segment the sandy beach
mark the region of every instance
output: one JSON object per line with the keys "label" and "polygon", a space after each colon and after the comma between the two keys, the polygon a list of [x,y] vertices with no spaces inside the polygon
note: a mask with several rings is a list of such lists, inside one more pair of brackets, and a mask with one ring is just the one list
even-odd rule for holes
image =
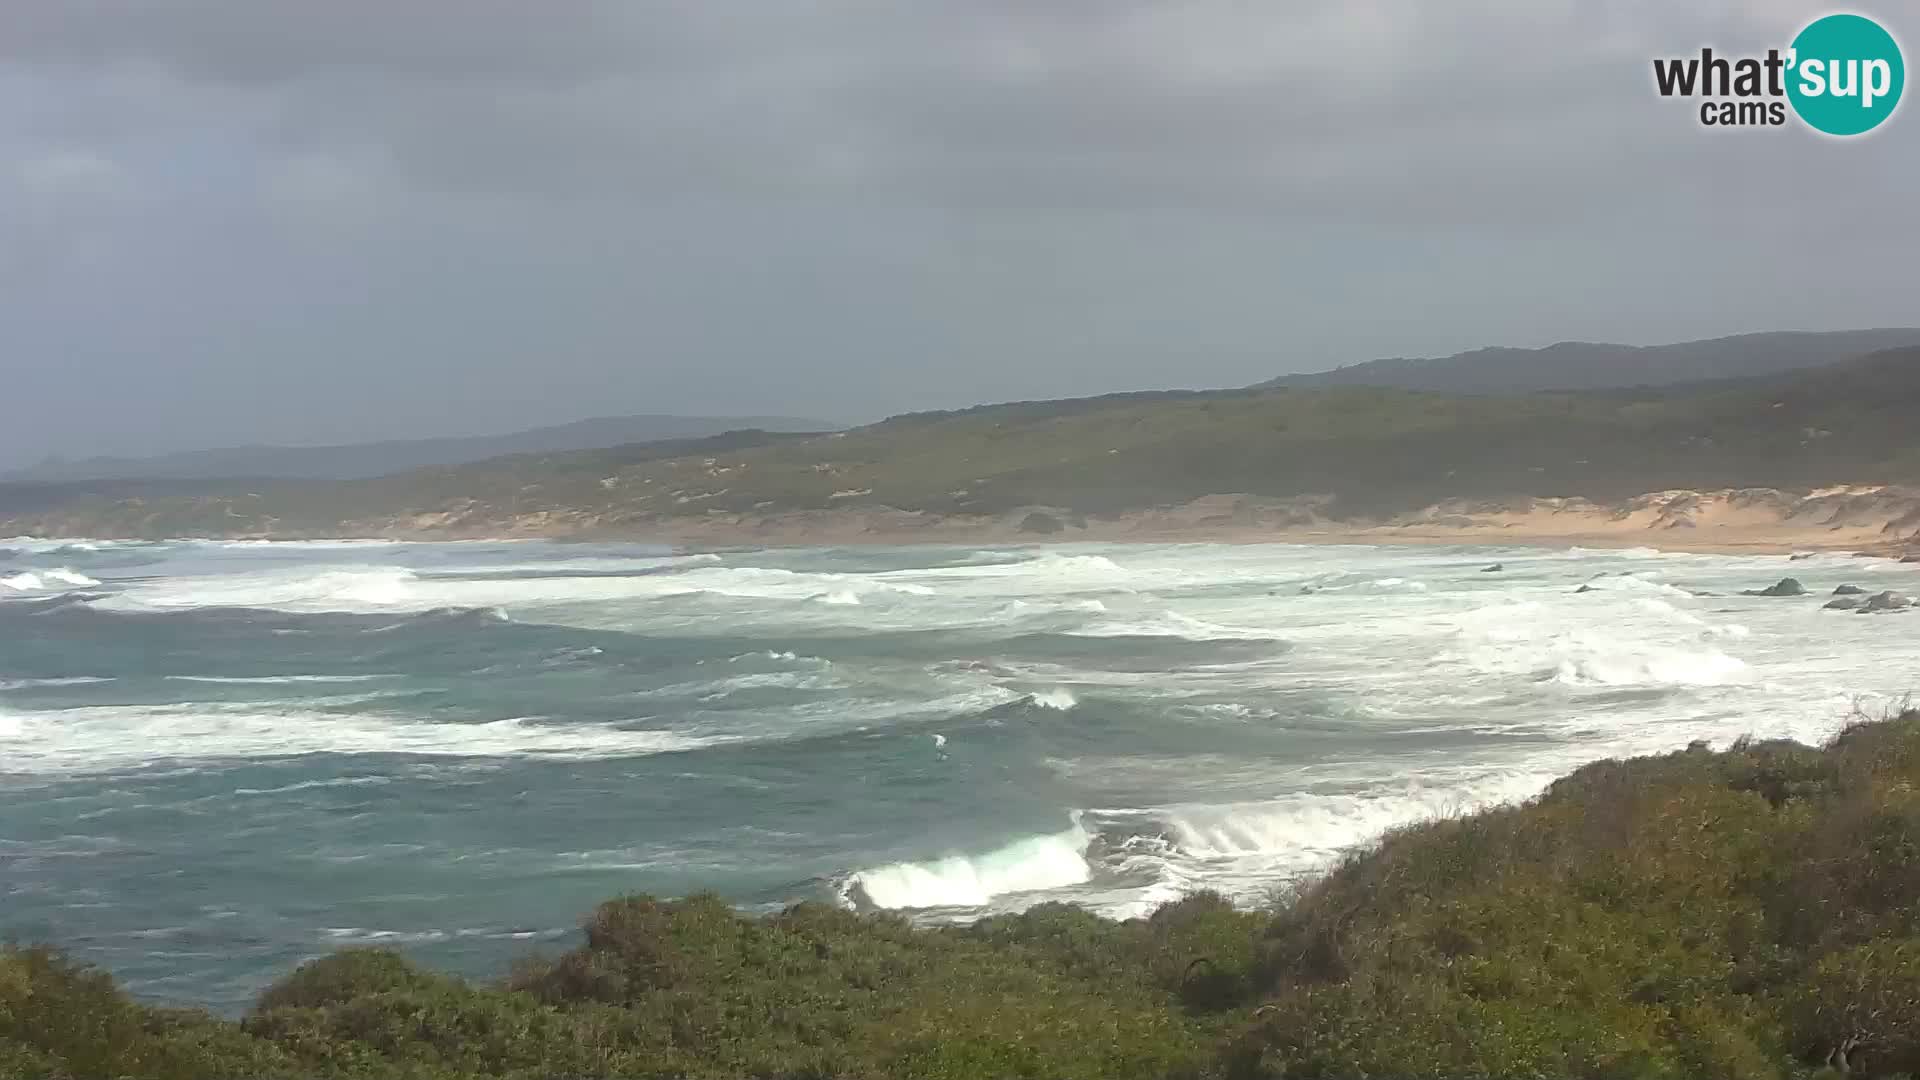
{"label": "sandy beach", "polygon": [[349,518],[327,527],[291,527],[272,518],[235,521],[235,528],[210,534],[180,535],[154,521],[57,512],[0,520],[0,535],[137,539],[314,540],[318,539],[635,541],[668,544],[691,550],[825,546],[936,544],[1153,543],[1464,544],[1612,548],[1642,547],[1704,553],[1858,552],[1863,555],[1920,558],[1920,489],[1876,486],[1838,486],[1802,492],[1757,488],[1710,491],[1670,490],[1609,502],[1579,497],[1441,501],[1414,512],[1375,517],[1340,511],[1331,495],[1276,499],[1234,494],[1209,495],[1181,504],[1110,515],[1088,515],[1063,507],[1027,506],[992,515],[937,513],[878,506],[670,515],[637,514],[619,507],[505,513],[470,500],[453,509]]}
{"label": "sandy beach", "polygon": [[1110,516],[1087,516],[1056,507],[1028,507],[997,515],[946,515],[879,507],[635,519],[546,513],[480,520],[433,514],[346,523],[339,534],[414,539],[652,539],[693,549],[931,543],[939,544],[1092,542],[1127,543],[1495,544],[1558,547],[1646,547],[1689,552],[1773,554],[1844,551],[1898,557],[1920,553],[1920,491],[1863,485],[1793,493],[1770,489],[1654,492],[1611,504],[1575,497],[1492,501],[1444,501],[1415,512],[1375,520],[1331,516],[1329,498],[1264,499],[1230,494],[1206,496],[1181,505]]}

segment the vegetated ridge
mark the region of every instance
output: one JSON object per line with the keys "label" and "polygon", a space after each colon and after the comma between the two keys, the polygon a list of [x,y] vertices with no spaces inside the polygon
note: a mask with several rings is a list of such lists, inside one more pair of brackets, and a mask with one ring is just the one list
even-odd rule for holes
{"label": "vegetated ridge", "polygon": [[0,474],[0,483],[60,484],[108,480],[204,480],[228,478],[345,479],[373,477],[423,467],[464,463],[513,454],[565,452],[638,442],[691,438],[750,428],[778,431],[823,432],[839,426],[820,421],[783,417],[700,417],[665,415],[637,415],[591,419],[499,435],[393,440],[330,446],[251,446],[198,450],[146,457],[100,457],[81,459],[51,459],[35,466]]}
{"label": "vegetated ridge", "polygon": [[1008,404],[902,416],[848,432],[809,436],[747,431],[706,439],[511,457],[348,482],[228,483],[185,494],[0,486],[0,534],[131,536],[666,536],[695,526],[745,543],[797,516],[894,512],[927,526],[1045,513],[1064,537],[1089,523],[1224,494],[1296,503],[1288,512],[1330,520],[1386,520],[1452,501],[1494,506],[1573,497],[1616,506],[1648,492],[1772,489],[1803,494],[1835,485],[1920,486],[1920,349],[1907,347],[1807,371],[1678,387],[1480,398],[1364,386],[1169,393]]}
{"label": "vegetated ridge", "polygon": [[1489,347],[1444,357],[1379,359],[1327,371],[1281,376],[1260,385],[1310,387],[1363,385],[1459,394],[1509,394],[1547,391],[1659,386],[1773,374],[1827,365],[1876,351],[1920,345],[1920,328],[1887,328],[1851,331],[1754,333],[1665,345],[1641,346],[1567,341],[1536,349]]}

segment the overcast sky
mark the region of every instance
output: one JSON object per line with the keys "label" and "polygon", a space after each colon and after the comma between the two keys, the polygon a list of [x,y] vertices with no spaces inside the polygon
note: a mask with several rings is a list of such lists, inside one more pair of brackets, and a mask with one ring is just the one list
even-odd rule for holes
{"label": "overcast sky", "polygon": [[[127,0],[0,0],[0,466],[57,454],[139,453],[256,441],[306,443],[507,430],[595,415],[785,413],[854,422],[901,410],[1150,387],[1231,385],[1371,358],[1578,339],[1651,343],[1763,329],[1919,324],[1920,128],[1912,103],[1872,137],[1828,141],[1800,129],[1703,130],[1690,105],[1653,95],[1651,57],[1780,45],[1827,4],[1771,0],[1498,0],[1466,6],[1421,0],[556,0]],[[1893,32],[1920,41],[1920,11],[1879,4]]]}

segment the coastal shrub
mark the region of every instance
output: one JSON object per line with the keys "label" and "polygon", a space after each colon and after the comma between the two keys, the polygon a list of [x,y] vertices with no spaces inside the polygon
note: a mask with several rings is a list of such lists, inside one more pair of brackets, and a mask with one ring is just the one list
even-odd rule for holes
{"label": "coastal shrub", "polygon": [[1527,804],[1409,825],[1252,911],[1200,892],[1122,922],[1057,903],[948,928],[809,902],[762,919],[744,916],[714,896],[613,898],[586,917],[582,945],[557,956],[525,958],[496,986],[429,973],[388,950],[348,949],[302,966],[268,989],[240,1023],[134,1003],[105,976],[43,947],[0,949],[0,1078],[414,1078],[605,1076],[676,1078],[1054,1078],[1548,1077],[1749,1080],[1920,1074],[1920,712],[1852,727],[1821,749],[1768,741],[1583,767]]}
{"label": "coastal shrub", "polygon": [[390,950],[365,947],[349,947],[302,965],[291,974],[262,992],[255,1005],[256,1013],[287,1007],[320,1007],[351,1000],[358,997],[431,984],[436,978],[419,971],[400,955]]}
{"label": "coastal shrub", "polygon": [[152,1078],[156,1080],[237,1080],[289,1075],[289,1062],[276,1046],[251,1038],[234,1026],[197,1011],[144,1008],[128,999],[105,973],[71,961],[50,948],[0,946],[0,1078],[30,1080],[85,1080],[96,1077]]}
{"label": "coastal shrub", "polygon": [[1797,993],[1792,1012],[1792,1037],[1804,1057],[1820,1058],[1837,1047],[1848,1047],[1853,1068],[1870,1067],[1874,1074],[1920,1074],[1920,937],[1883,937],[1821,959]]}

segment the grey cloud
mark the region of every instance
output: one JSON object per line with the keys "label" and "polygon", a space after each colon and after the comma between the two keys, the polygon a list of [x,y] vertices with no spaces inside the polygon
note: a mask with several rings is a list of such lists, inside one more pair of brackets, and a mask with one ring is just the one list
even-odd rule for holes
{"label": "grey cloud", "polygon": [[[509,427],[607,411],[794,412],[855,419],[907,407],[1180,383],[1223,384],[1379,355],[1580,337],[1647,340],[1786,326],[1920,321],[1895,282],[1920,215],[1904,188],[1920,167],[1911,115],[1863,143],[1820,140],[1795,131],[1703,132],[1685,105],[1653,96],[1650,56],[1775,44],[1821,8],[1809,0],[1508,0],[1466,7],[1413,0],[1082,0],[913,3],[849,0],[527,2],[523,0],[0,2],[0,360],[20,394],[59,398],[80,383],[120,388],[128,404],[98,403],[90,428],[38,416],[0,433],[0,458],[263,438],[296,441]],[[1786,240],[1837,256],[1815,287],[1775,253]]]}
{"label": "grey cloud", "polygon": [[[1761,39],[1783,22],[1762,8],[1703,7],[1686,14],[1651,5],[1511,2],[1461,11],[1411,0],[1255,5],[1225,2],[899,5],[868,2],[725,4],[372,3],[271,5],[232,0],[142,5],[81,2],[34,6],[0,45],[0,55],[30,62],[151,64],[192,85],[226,85],[270,100],[276,135],[301,151],[331,147],[383,157],[425,187],[529,194],[666,195],[727,189],[1020,205],[1026,191],[1039,203],[1244,200],[1375,209],[1384,174],[1426,199],[1455,184],[1456,162],[1478,175],[1582,184],[1602,140],[1661,146],[1712,166],[1683,122],[1648,140],[1650,125],[1615,122],[1641,110],[1648,52],[1700,37]],[[1512,194],[1494,187],[1490,201],[1506,208]]]}

